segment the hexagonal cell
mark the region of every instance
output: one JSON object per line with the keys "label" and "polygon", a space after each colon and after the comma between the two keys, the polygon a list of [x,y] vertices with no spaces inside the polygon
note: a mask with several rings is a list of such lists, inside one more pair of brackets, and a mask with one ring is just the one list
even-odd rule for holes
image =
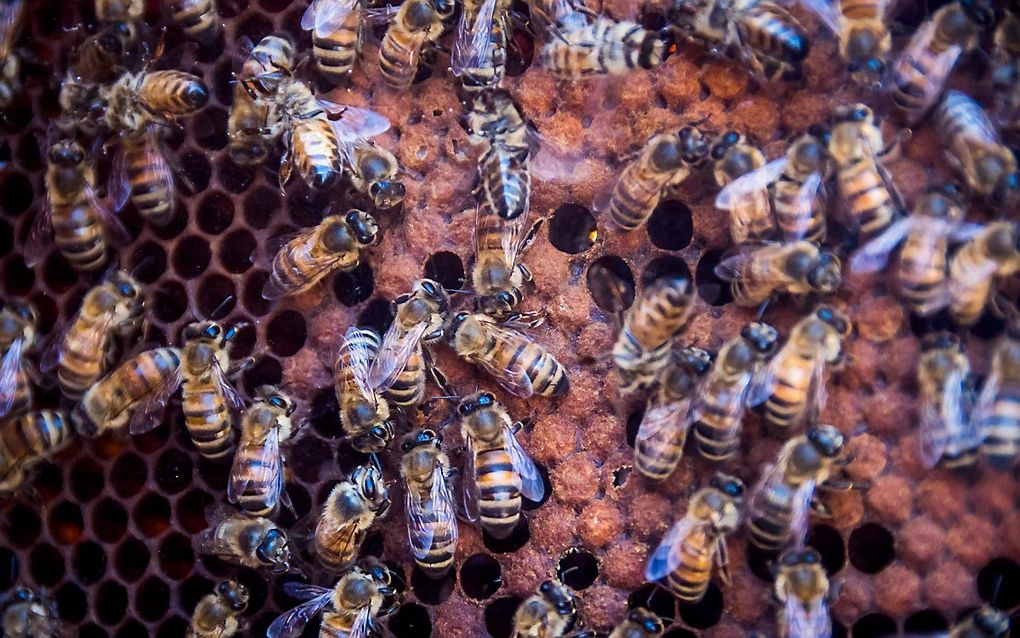
{"label": "hexagonal cell", "polygon": [[17,503],[11,507],[3,521],[3,527],[4,537],[17,548],[28,548],[34,544],[42,529],[42,521],[35,510],[22,503]]}
{"label": "hexagonal cell", "polygon": [[562,554],[557,564],[556,571],[559,580],[575,591],[581,591],[591,586],[599,576],[599,561],[592,553],[582,548],[575,547],[567,550]]}
{"label": "hexagonal cell", "polygon": [[475,554],[464,560],[460,566],[460,579],[461,587],[469,598],[476,600],[484,600],[495,594],[499,589],[502,583],[502,567],[496,559],[487,554]]}
{"label": "hexagonal cell", "polygon": [[111,484],[115,493],[122,498],[128,499],[141,491],[147,480],[147,469],[146,464],[142,458],[132,453],[128,453],[121,456],[116,461],[111,472]]}
{"label": "hexagonal cell", "polygon": [[186,280],[193,279],[204,273],[209,264],[212,256],[208,240],[196,235],[182,237],[174,247],[171,259],[174,271],[179,276]]}
{"label": "hexagonal cell", "polygon": [[171,508],[168,500],[160,494],[154,493],[147,493],[135,505],[132,512],[132,519],[140,532],[147,537],[156,537],[162,534],[169,528]]}
{"label": "hexagonal cell", "polygon": [[619,312],[630,307],[634,300],[635,290],[635,281],[630,268],[622,258],[613,255],[609,255],[598,258],[589,266],[586,277],[587,285],[593,300],[598,307],[608,312]]}
{"label": "hexagonal cell", "polygon": [[431,619],[427,610],[422,606],[411,602],[401,604],[399,609],[388,619],[387,626],[395,638],[418,638],[431,635],[432,629]]}
{"label": "hexagonal cell", "polygon": [[34,545],[28,556],[29,572],[36,583],[48,587],[54,587],[63,577],[66,569],[64,554],[55,547],[47,543],[41,543]]}
{"label": "hexagonal cell", "polygon": [[84,530],[84,522],[80,507],[76,504],[65,501],[52,508],[49,515],[47,526],[55,541],[64,545],[72,545],[78,542]]}
{"label": "hexagonal cell", "polygon": [[511,638],[513,631],[513,617],[522,600],[516,597],[502,597],[488,603],[484,610],[484,620],[486,629],[492,638]]}
{"label": "hexagonal cell", "polygon": [[94,542],[87,541],[74,546],[72,565],[75,574],[83,584],[92,584],[100,581],[106,572],[107,564],[107,554],[103,547]]}
{"label": "hexagonal cell", "polygon": [[892,563],[895,558],[895,539],[887,529],[874,523],[866,523],[851,532],[847,547],[851,564],[862,572],[870,574],[878,573]]}
{"label": "hexagonal cell", "polygon": [[84,503],[91,501],[101,493],[104,487],[105,483],[102,467],[92,459],[88,457],[81,457],[71,466],[69,488],[76,499]]}
{"label": "hexagonal cell", "polygon": [[70,623],[79,623],[86,617],[88,610],[88,602],[86,594],[79,586],[71,582],[65,582],[55,593],[55,598],[60,618],[64,621]]}
{"label": "hexagonal cell", "polygon": [[181,580],[190,574],[194,564],[194,553],[192,547],[192,541],[184,535],[173,533],[163,538],[160,543],[158,553],[160,568],[167,577],[176,580]]}
{"label": "hexagonal cell", "polygon": [[231,198],[219,191],[213,191],[204,195],[199,204],[196,221],[200,229],[204,232],[211,235],[218,235],[227,229],[232,223],[234,216],[234,206]]}
{"label": "hexagonal cell", "polygon": [[597,236],[596,221],[588,208],[576,203],[567,203],[558,207],[549,221],[548,237],[550,242],[557,250],[569,254],[579,254],[592,247]]}
{"label": "hexagonal cell", "polygon": [[423,271],[423,276],[435,280],[448,291],[461,290],[465,280],[465,270],[463,262],[457,254],[447,251],[441,251],[433,254],[426,260]]}
{"label": "hexagonal cell", "polygon": [[114,567],[118,577],[129,583],[135,582],[145,574],[150,561],[150,553],[144,542],[134,537],[129,537],[118,545],[114,557]]}
{"label": "hexagonal cell", "polygon": [[677,251],[687,247],[693,237],[693,226],[691,210],[686,204],[678,200],[668,199],[661,202],[653,211],[646,228],[652,244],[663,250]]}
{"label": "hexagonal cell", "polygon": [[127,512],[121,504],[111,498],[105,498],[97,503],[94,507],[90,518],[93,533],[103,542],[110,543],[117,542],[126,531],[128,520]]}
{"label": "hexagonal cell", "polygon": [[156,462],[154,476],[158,487],[166,494],[176,494],[189,486],[192,480],[192,462],[189,456],[179,449],[169,449],[162,453]]}
{"label": "hexagonal cell", "polygon": [[219,252],[219,261],[227,271],[234,274],[242,274],[249,270],[255,262],[256,252],[258,244],[254,235],[246,229],[235,229],[223,237]]}
{"label": "hexagonal cell", "polygon": [[140,584],[136,591],[134,599],[134,609],[141,619],[152,622],[160,620],[169,609],[171,598],[169,585],[157,577],[151,577]]}
{"label": "hexagonal cell", "polygon": [[304,346],[307,334],[304,316],[299,312],[291,310],[286,310],[276,314],[269,322],[266,329],[266,341],[273,353],[278,356],[283,357],[294,355]]}

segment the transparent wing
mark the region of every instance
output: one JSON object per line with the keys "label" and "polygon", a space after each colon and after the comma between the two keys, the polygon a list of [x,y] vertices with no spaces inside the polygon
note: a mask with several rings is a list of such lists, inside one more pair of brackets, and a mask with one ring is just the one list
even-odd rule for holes
{"label": "transparent wing", "polygon": [[747,265],[755,256],[758,250],[769,246],[769,244],[761,243],[755,244],[744,244],[730,249],[716,266],[714,272],[718,277],[727,281],[737,281],[745,278],[744,270]]}
{"label": "transparent wing", "polygon": [[814,423],[826,405],[828,393],[824,375],[825,371],[825,353],[823,349],[819,349],[814,360],[811,379],[803,412],[796,421],[798,425]]}
{"label": "transparent wing", "polygon": [[957,243],[969,241],[981,234],[985,228],[983,225],[974,223],[956,222],[947,224],[947,228],[946,233],[951,242]]}
{"label": "transparent wing", "polygon": [[408,330],[404,330],[393,324],[384,337],[379,352],[374,361],[369,373],[370,387],[384,389],[390,388],[404,369],[410,357],[420,345],[420,341],[428,326],[426,322],[420,322]]}
{"label": "transparent wing", "polygon": [[[68,334],[72,332],[76,334],[80,342],[94,344],[98,347],[102,347],[107,343],[107,339],[114,317],[112,313],[105,313],[85,328],[78,327],[80,316],[80,310],[72,320],[60,328],[51,339],[40,360],[40,368],[45,372],[49,372],[58,367],[63,359],[64,350]],[[97,353],[97,356],[102,356],[106,353]]]}
{"label": "transparent wing", "polygon": [[126,165],[126,160],[122,144],[114,154],[107,184],[107,193],[110,200],[110,205],[114,211],[118,211],[122,209],[129,199],[131,188]]}
{"label": "transparent wing", "polygon": [[784,461],[781,457],[778,462],[768,465],[763,471],[761,476],[755,485],[751,489],[748,499],[748,510],[754,515],[762,509],[762,500],[767,498],[765,493],[774,486],[782,484],[783,480],[784,466]]}
{"label": "transparent wing", "polygon": [[135,410],[130,421],[129,432],[133,435],[138,435],[150,431],[159,425],[167,405],[174,394],[180,386],[183,380],[182,367],[178,366],[173,373],[167,376],[160,388],[150,394],[148,398],[139,406]]}
{"label": "transparent wing", "polygon": [[[792,207],[796,210],[801,212],[810,211],[812,207],[822,185],[822,175],[816,172],[811,174],[802,181],[801,185],[793,199]],[[791,234],[790,239],[802,239],[805,229]]]}
{"label": "transparent wing", "polygon": [[47,197],[38,210],[26,241],[24,259],[27,266],[34,267],[41,262],[53,240],[52,214],[48,198]]}
{"label": "transparent wing", "polygon": [[303,30],[313,30],[317,37],[326,38],[341,28],[351,12],[357,8],[359,0],[315,0],[306,11],[302,17],[301,26]]}
{"label": "transparent wing", "polygon": [[[252,40],[247,36],[242,35],[236,40],[234,51],[232,57],[232,70],[235,76],[243,76],[243,71],[244,65],[251,55],[254,48]],[[315,5],[314,1],[309,10]]]}
{"label": "transparent wing", "polygon": [[0,418],[8,415],[14,405],[19,375],[22,365],[24,349],[24,340],[20,338],[14,340],[4,354],[0,367]]}
{"label": "transparent wing", "polygon": [[507,367],[501,367],[488,360],[473,360],[475,363],[489,374],[494,377],[501,387],[518,397],[525,398],[531,397],[534,393],[532,381],[524,367],[518,364]]}
{"label": "transparent wing", "polygon": [[788,629],[790,638],[829,638],[831,634],[831,623],[827,607],[821,597],[815,598],[805,607],[795,595],[788,594],[785,602],[783,616]]}
{"label": "transparent wing", "polygon": [[373,392],[369,379],[371,362],[376,353],[365,341],[358,337],[364,332],[360,329],[352,326],[346,333],[341,348],[341,354],[345,352],[349,353],[347,360],[355,380],[363,394],[367,396]]}
{"label": "transparent wing", "polygon": [[972,411],[970,420],[974,429],[979,433],[984,421],[994,415],[993,409],[1002,386],[1002,376],[997,368],[999,366],[993,366],[991,372],[986,379]]}
{"label": "transparent wing", "polygon": [[533,501],[541,501],[544,495],[544,483],[534,463],[509,427],[504,430],[504,436],[507,443],[507,450],[511,458],[513,468],[519,474],[521,481],[521,494],[526,498]]}
{"label": "transparent wing", "polygon": [[220,366],[218,361],[214,361],[212,368],[212,374],[214,385],[227,403],[229,407],[236,411],[245,409],[245,402],[242,396],[236,390],[228,378],[226,373]]}
{"label": "transparent wing", "polygon": [[857,250],[853,255],[850,261],[851,271],[868,273],[880,270],[886,265],[890,254],[915,228],[918,223],[915,218],[911,216],[897,221]]}
{"label": "transparent wing", "polygon": [[105,230],[111,242],[117,245],[121,246],[129,244],[132,240],[131,235],[121,222],[120,220],[106,203],[101,200],[95,190],[91,185],[84,186],[84,194],[98,220]]}
{"label": "transparent wing", "polygon": [[[299,583],[284,583],[284,590],[292,596],[299,597],[303,594],[318,591],[319,593],[312,598],[276,618],[267,630],[267,638],[293,638],[300,635],[302,631],[311,619],[325,608],[330,602],[332,590]],[[291,585],[301,585],[301,588],[289,587]]]}
{"label": "transparent wing", "polygon": [[352,625],[351,631],[348,635],[348,638],[369,638],[372,627],[372,616],[370,607],[366,606],[359,610]]}
{"label": "transparent wing", "polygon": [[775,388],[776,375],[779,368],[784,365],[785,357],[782,349],[777,356],[773,357],[766,366],[762,367],[758,372],[754,374],[746,391],[744,402],[746,406],[751,407],[757,406],[764,402],[772,395]]}
{"label": "transparent wing", "polygon": [[723,210],[732,210],[758,193],[766,189],[781,177],[787,166],[787,160],[786,155],[770,162],[760,168],[745,174],[734,180],[721,189],[715,200],[715,207]]}
{"label": "transparent wing", "polygon": [[827,0],[798,0],[801,5],[817,17],[823,24],[827,28],[835,35],[839,35],[841,31],[840,25],[841,21],[841,16],[838,9],[832,3]]}
{"label": "transparent wing", "polygon": [[474,445],[473,440],[469,435],[466,442],[466,450],[464,459],[465,465],[465,470],[461,480],[462,496],[464,507],[464,515],[467,520],[472,523],[477,522],[480,518],[478,502],[479,496],[479,490],[477,482]]}
{"label": "transparent wing", "polygon": [[444,527],[451,530],[456,537],[457,526],[452,494],[446,482],[443,467],[437,464],[432,473],[432,487],[427,506],[411,488],[406,489],[405,502],[408,521],[407,529],[410,546],[415,557],[420,560],[427,556],[433,543],[435,529]]}
{"label": "transparent wing", "polygon": [[167,156],[167,150],[160,141],[154,131],[150,131],[145,134],[144,150],[148,165],[153,175],[152,183],[160,183],[166,191],[168,198],[173,202],[175,195],[175,180]]}
{"label": "transparent wing", "polygon": [[[260,468],[260,474],[264,472],[273,477],[268,494],[265,499],[265,506],[271,509],[275,507],[280,498],[283,487],[284,480],[280,447],[279,428],[273,426],[269,431],[264,442],[256,445],[258,449],[254,462],[255,467]],[[229,481],[227,487],[227,497],[230,502],[237,503],[239,499],[250,487],[252,474],[245,471],[247,462],[242,454],[235,453]]]}
{"label": "transparent wing", "polygon": [[681,564],[683,544],[690,535],[700,527],[708,526],[706,522],[686,516],[670,528],[648,560],[644,574],[647,581],[654,582],[664,578],[673,571]]}
{"label": "transparent wing", "polygon": [[491,58],[491,50],[494,45],[492,41],[492,32],[495,19],[495,7],[498,0],[485,0],[475,15],[473,23],[469,24],[470,18],[467,11],[462,11],[453,51],[451,57],[451,66],[455,74],[459,75],[466,69],[477,68]]}
{"label": "transparent wing", "polygon": [[[316,228],[300,234],[279,249],[288,251],[292,259],[281,259],[274,257],[270,275],[265,284],[262,293],[264,299],[271,300],[278,299],[294,293],[298,289],[311,281],[316,281],[329,273],[338,263],[340,257],[327,252],[317,256],[312,256],[312,248],[315,241]],[[299,284],[292,283],[294,279],[294,273],[281,271],[289,261],[302,264],[301,273],[301,279]]]}
{"label": "transparent wing", "polygon": [[725,438],[728,440],[741,428],[743,415],[753,377],[752,373],[748,372],[739,375],[731,384],[715,383],[710,386],[706,383],[699,391],[692,404],[689,420],[691,424],[700,421],[704,412],[701,398],[710,389],[714,396],[713,403],[716,407],[715,410],[728,414],[735,415],[730,421]]}
{"label": "transparent wing", "polygon": [[806,480],[797,487],[791,505],[790,538],[791,545],[798,548],[803,547],[808,532],[810,507],[815,491],[815,480]]}
{"label": "transparent wing", "polygon": [[686,431],[690,426],[692,422],[688,417],[690,403],[688,399],[661,405],[655,405],[646,410],[638,429],[636,441],[646,441],[653,438],[667,438],[681,440],[685,437]]}
{"label": "transparent wing", "polygon": [[379,113],[368,109],[340,104],[324,97],[320,97],[316,100],[319,106],[331,115],[330,122],[333,129],[338,138],[343,141],[349,141],[361,138],[367,139],[382,134],[390,128],[390,121]]}

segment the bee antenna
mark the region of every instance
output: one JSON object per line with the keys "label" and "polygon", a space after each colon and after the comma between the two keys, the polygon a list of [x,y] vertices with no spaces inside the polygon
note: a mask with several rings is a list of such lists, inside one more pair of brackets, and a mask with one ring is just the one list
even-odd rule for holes
{"label": "bee antenna", "polygon": [[382,467],[381,462],[377,453],[373,451],[370,455],[371,461],[374,467],[381,473],[382,471]]}
{"label": "bee antenna", "polygon": [[229,294],[224,298],[222,302],[209,313],[208,314],[207,319],[212,320],[216,319],[216,315],[217,315],[231,302],[235,299],[235,295]]}

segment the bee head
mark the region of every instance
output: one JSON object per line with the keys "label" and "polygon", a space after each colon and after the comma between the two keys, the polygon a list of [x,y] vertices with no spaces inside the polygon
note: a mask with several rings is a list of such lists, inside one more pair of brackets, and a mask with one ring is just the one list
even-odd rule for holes
{"label": "bee head", "polygon": [[963,11],[963,13],[968,20],[983,28],[989,28],[995,21],[995,13],[993,8],[987,0],[959,0],[958,4]]}
{"label": "bee head", "polygon": [[735,131],[728,131],[718,138],[715,143],[711,146],[710,155],[712,160],[719,160],[723,158],[729,150],[741,140],[741,135]]}
{"label": "bee head", "polygon": [[75,166],[81,164],[85,159],[85,151],[81,144],[75,140],[70,138],[64,138],[52,144],[47,154],[49,163],[61,166]]}
{"label": "bee head", "polygon": [[243,584],[233,581],[223,581],[217,585],[217,592],[221,599],[232,611],[239,612],[243,612],[247,607],[249,600],[249,593],[247,588]]}
{"label": "bee head", "polygon": [[774,352],[778,344],[779,336],[778,332],[775,328],[768,324],[763,322],[753,322],[743,327],[740,334],[743,339],[752,345],[757,353],[761,356],[766,356]]}
{"label": "bee head", "polygon": [[408,434],[401,443],[401,451],[405,453],[419,447],[433,447],[436,449],[440,449],[443,440],[441,435],[431,429],[426,428]]}
{"label": "bee head", "polygon": [[480,392],[468,396],[461,400],[457,407],[457,411],[460,416],[465,417],[469,416],[478,410],[487,408],[495,404],[495,398],[493,394],[489,392]]}
{"label": "bee head", "polygon": [[549,604],[551,604],[559,615],[572,619],[576,614],[576,604],[573,595],[561,584],[552,580],[546,580],[540,586],[539,591]]}
{"label": "bee head", "polygon": [[831,425],[819,424],[812,428],[807,433],[807,438],[815,449],[826,457],[830,458],[834,458],[840,454],[843,449],[845,442],[845,438],[841,432]]}
{"label": "bee head", "polygon": [[283,573],[289,570],[289,554],[288,539],[284,531],[274,527],[267,532],[256,549],[256,555],[262,563],[273,565],[273,571],[276,573]]}
{"label": "bee head", "polygon": [[401,204],[404,198],[406,190],[404,184],[398,180],[380,180],[372,183],[369,187],[369,194],[378,208],[386,209],[395,207]]}
{"label": "bee head", "polygon": [[378,238],[378,226],[374,217],[367,213],[356,209],[352,209],[345,215],[345,220],[360,245],[370,245],[376,242]]}
{"label": "bee head", "polygon": [[219,323],[211,321],[202,321],[189,324],[184,330],[182,335],[185,341],[190,341],[194,340],[218,343],[224,335],[222,326]]}
{"label": "bee head", "polygon": [[1005,612],[996,608],[991,605],[986,605],[974,613],[973,620],[974,625],[983,631],[985,636],[993,638],[1003,638],[1008,635],[1010,628],[1010,618]]}
{"label": "bee head", "polygon": [[264,402],[270,406],[283,412],[288,416],[292,415],[296,409],[296,403],[276,386],[261,386],[256,391],[256,400]]}
{"label": "bee head", "polygon": [[1020,172],[1015,171],[1003,174],[1001,178],[997,181],[992,197],[993,201],[1009,207],[1014,207],[1020,203]]}
{"label": "bee head", "polygon": [[409,30],[418,31],[429,28],[435,20],[436,12],[432,4],[429,0],[410,0],[407,4],[407,10],[405,14],[406,25]]}
{"label": "bee head", "polygon": [[708,142],[700,131],[695,126],[685,126],[679,132],[680,146],[681,156],[684,162],[690,164],[697,164],[704,160],[708,155],[709,151]]}
{"label": "bee head", "polygon": [[822,294],[832,294],[841,286],[841,263],[838,257],[832,252],[823,250],[807,276],[808,283],[818,292]]}
{"label": "bee head", "polygon": [[881,58],[885,46],[882,35],[869,27],[852,29],[846,45],[846,56],[849,61],[847,68],[853,80],[864,86],[873,86],[880,84],[885,65]]}
{"label": "bee head", "polygon": [[428,299],[437,306],[440,313],[445,312],[449,307],[449,296],[441,284],[434,280],[425,278],[418,283],[417,287],[425,296]]}
{"label": "bee head", "polygon": [[637,608],[630,611],[627,618],[629,622],[638,627],[645,632],[651,634],[658,634],[665,630],[662,621],[653,613],[643,608]]}
{"label": "bee head", "polygon": [[1010,223],[1004,223],[994,227],[991,232],[987,234],[986,245],[987,251],[991,257],[998,259],[1005,259],[1012,255],[1014,251],[1018,250],[1018,242],[1020,242],[1020,233],[1015,225]]}
{"label": "bee head", "polygon": [[741,500],[745,494],[746,488],[743,482],[737,477],[719,472],[710,479],[710,486],[718,490],[735,501]]}
{"label": "bee head", "polygon": [[816,318],[833,327],[842,336],[849,336],[852,329],[852,325],[843,313],[830,306],[820,306],[815,313]]}

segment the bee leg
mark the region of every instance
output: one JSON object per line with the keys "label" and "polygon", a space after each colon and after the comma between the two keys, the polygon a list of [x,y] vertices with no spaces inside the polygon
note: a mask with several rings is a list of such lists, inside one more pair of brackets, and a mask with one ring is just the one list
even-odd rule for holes
{"label": "bee leg", "polygon": [[510,426],[511,433],[516,434],[521,430],[526,428],[530,428],[533,424],[533,420],[530,416],[525,418],[517,421]]}
{"label": "bee leg", "polygon": [[761,321],[767,309],[775,297],[775,295],[771,295],[761,303],[759,307],[758,311],[756,315],[756,321]]}
{"label": "bee leg", "polygon": [[[547,219],[545,216],[536,220],[528,232],[521,244],[519,254],[522,254],[529,249],[537,237],[540,229]],[[530,276],[530,272],[526,273]]]}
{"label": "bee leg", "polygon": [[813,497],[810,506],[812,513],[821,518],[830,519],[834,517],[830,509],[820,500]]}
{"label": "bee leg", "polygon": [[727,545],[724,536],[720,534],[716,542],[717,551],[716,556],[716,560],[719,570],[720,579],[723,584],[729,586],[732,580],[729,568],[728,551]]}

